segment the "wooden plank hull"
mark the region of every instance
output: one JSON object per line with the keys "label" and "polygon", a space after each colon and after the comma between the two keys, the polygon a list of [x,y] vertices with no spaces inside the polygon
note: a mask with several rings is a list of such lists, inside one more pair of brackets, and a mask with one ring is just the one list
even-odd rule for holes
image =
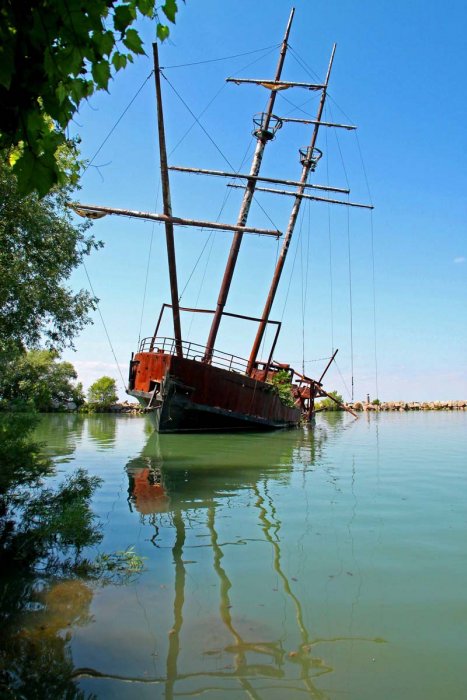
{"label": "wooden plank hull", "polygon": [[181,358],[162,352],[142,352],[136,354],[130,366],[130,394],[136,397],[144,407],[151,409],[156,428],[160,433],[245,430],[271,430],[298,426],[301,416],[300,409],[283,405],[274,387],[270,384],[253,379],[245,375],[220,368],[191,359]]}

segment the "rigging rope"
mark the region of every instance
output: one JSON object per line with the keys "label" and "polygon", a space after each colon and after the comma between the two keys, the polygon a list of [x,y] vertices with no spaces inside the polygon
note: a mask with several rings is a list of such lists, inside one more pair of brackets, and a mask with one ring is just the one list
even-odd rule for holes
{"label": "rigging rope", "polygon": [[[113,346],[102,314],[100,308],[99,301],[96,302],[96,307],[98,311],[110,348],[118,369],[124,390],[126,391],[127,389]],[[97,299],[88,271],[86,264],[83,259],[82,264],[84,269],[87,277],[90,289],[94,297]]]}
{"label": "rigging rope", "polygon": [[305,216],[305,209],[308,215],[307,239],[306,262],[306,269],[304,274],[303,265],[304,261],[303,248],[303,238],[300,234],[301,264],[301,282],[302,310],[302,373],[305,373],[305,323],[305,317],[308,287],[309,269],[310,247],[311,211],[309,202],[305,202],[305,205],[302,219],[302,223]]}
{"label": "rigging rope", "polygon": [[312,79],[320,81],[321,79],[317,73],[312,69],[292,46],[288,43],[288,47],[293,58],[305,71]]}
{"label": "rigging rope", "polygon": [[154,74],[154,70],[152,70],[147,77],[140,86],[137,91],[111,128],[107,135],[102,142],[90,160],[86,165],[83,170],[83,175],[91,165],[103,147],[117,127],[140,93],[148,81],[152,76]]}
{"label": "rigging rope", "polygon": [[[201,129],[214,146],[231,170],[237,172],[225,154],[206,129],[201,122],[199,118],[194,113],[175,87],[161,70],[160,72],[162,76],[185,107]],[[261,210],[275,229],[279,229],[277,225],[272,219],[266,210],[254,196],[253,201]],[[219,91],[213,99],[215,99],[221,91],[220,89]],[[180,142],[176,145],[178,146]]]}
{"label": "rigging rope", "polygon": [[[141,332],[147,291],[149,273],[153,241],[156,223],[153,222],[151,233],[148,255],[146,271],[142,305],[140,319],[137,348],[139,348],[141,337]],[[155,211],[157,211],[157,207],[160,193],[161,184],[159,180],[159,184],[157,190],[155,206]]]}
{"label": "rigging rope", "polygon": [[352,289],[352,278],[351,255],[350,225],[350,209],[348,206],[347,211],[347,233],[348,255],[348,268],[349,290],[350,327],[350,339],[351,361],[351,400],[354,401],[354,361],[353,338],[353,312]]}
{"label": "rigging rope", "polygon": [[162,66],[163,69],[171,69],[205,64],[209,63],[225,61],[244,56],[265,51],[274,50],[280,47],[282,44],[277,44],[259,49],[254,50],[225,57],[211,59],[207,59],[202,61],[198,61],[190,63],[180,64],[166,66]]}
{"label": "rigging rope", "polygon": [[[354,401],[354,359],[353,336],[353,306],[352,283],[351,247],[350,230],[350,207],[347,207],[347,239],[348,261],[349,298],[350,331],[350,344],[351,366],[351,400]],[[337,130],[334,130],[337,145],[340,157],[345,179],[348,189],[350,189],[350,184],[341,148]],[[329,107],[330,118],[333,119],[332,111]],[[349,200],[349,194],[347,194],[347,200]]]}
{"label": "rigging rope", "polygon": [[[329,253],[329,266],[330,288],[330,314],[331,336],[331,356],[334,352],[334,314],[333,307],[334,309],[333,298],[333,265],[332,246],[331,223],[331,204],[328,202],[327,207],[328,235]],[[330,186],[329,165],[329,156],[326,159],[326,171],[327,185]],[[329,154],[328,145],[328,130],[326,129],[325,133],[326,153]],[[326,111],[325,112],[325,118],[327,118]]]}
{"label": "rigging rope", "polygon": [[[375,264],[374,233],[373,211],[371,209],[370,214],[371,247],[372,267],[372,285],[373,307],[373,322],[374,344],[375,383],[376,397],[379,398],[378,366],[377,349],[377,325],[376,320],[377,316],[376,311],[376,287]],[[359,153],[369,198],[370,203],[372,204],[372,197],[360,143],[357,132],[355,132],[356,141]]]}
{"label": "rigging rope", "polygon": [[375,263],[374,240],[373,213],[371,210],[370,215],[371,237],[372,272],[373,300],[373,315],[374,337],[374,352],[375,374],[375,380],[376,398],[379,399],[378,372],[377,343],[376,307],[376,295],[375,272]]}
{"label": "rigging rope", "polygon": [[301,219],[299,231],[295,253],[291,270],[285,298],[284,305],[281,317],[281,324],[284,317],[289,295],[294,270],[298,251],[299,243],[301,238],[302,228],[304,213],[304,208],[302,208],[301,213]]}

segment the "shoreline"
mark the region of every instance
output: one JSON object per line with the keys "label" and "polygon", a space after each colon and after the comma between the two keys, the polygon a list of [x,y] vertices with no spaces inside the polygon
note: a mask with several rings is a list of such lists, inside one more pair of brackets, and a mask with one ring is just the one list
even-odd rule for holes
{"label": "shoreline", "polygon": [[441,401],[419,402],[391,401],[381,402],[377,404],[365,402],[360,402],[346,403],[345,406],[359,412],[372,411],[397,411],[401,412],[410,411],[450,411],[467,410],[467,400],[453,400],[449,401]]}
{"label": "shoreline", "polygon": [[[345,403],[346,407],[358,412],[368,412],[397,411],[401,412],[412,411],[450,411],[467,410],[467,400],[452,400],[450,401],[410,402],[400,401],[388,401],[377,404],[362,402]],[[145,413],[145,409],[138,404],[125,401],[112,405],[105,413],[110,413],[131,414],[136,415]],[[324,408],[317,412],[332,411],[335,409]]]}

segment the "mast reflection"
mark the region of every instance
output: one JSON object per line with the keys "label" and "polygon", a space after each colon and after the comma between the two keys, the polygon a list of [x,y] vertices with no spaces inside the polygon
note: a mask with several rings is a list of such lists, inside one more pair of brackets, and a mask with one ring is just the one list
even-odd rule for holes
{"label": "mast reflection", "polygon": [[[177,686],[181,684],[193,694],[201,696],[205,693],[234,691],[255,700],[268,696],[269,690],[295,691],[317,699],[328,696],[315,686],[315,678],[333,670],[322,659],[312,655],[314,642],[307,628],[301,603],[281,563],[281,524],[268,489],[272,482],[289,483],[295,463],[303,469],[312,468],[327,439],[329,431],[340,428],[339,420],[336,425],[328,425],[317,431],[304,429],[268,435],[217,435],[177,436],[152,434],[140,457],[130,461],[126,468],[129,480],[128,506],[156,529],[152,541],[158,545],[159,528],[167,527],[167,514],[174,533],[172,552],[174,570],[172,627],[168,633],[165,677],[154,678],[153,682],[164,683],[166,700],[172,700],[180,691]],[[250,536],[266,543],[271,550],[264,582],[266,587],[272,568],[293,611],[299,642],[298,648],[288,649],[284,646],[282,631],[263,630],[257,625],[245,631],[246,612],[238,608],[237,588],[249,586],[248,560],[240,577],[230,572],[225,546],[237,543],[220,541],[217,519],[218,506],[240,494],[247,493],[252,500],[256,531]],[[187,580],[187,561],[184,554],[191,547],[187,542],[187,527],[193,510],[201,516],[207,533],[203,546],[210,548],[210,560],[217,584],[217,601],[212,603],[213,610],[217,608],[217,619],[210,621],[210,627],[224,630],[219,648],[205,650],[197,667],[186,672],[180,668]],[[219,668],[220,657],[230,658],[230,663]],[[198,632],[201,648],[203,629],[201,621]],[[232,607],[235,595],[235,615]]]}

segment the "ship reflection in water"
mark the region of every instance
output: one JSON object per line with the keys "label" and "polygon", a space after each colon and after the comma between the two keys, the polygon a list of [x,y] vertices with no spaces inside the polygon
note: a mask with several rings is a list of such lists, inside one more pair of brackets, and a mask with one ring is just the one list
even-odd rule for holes
{"label": "ship reflection in water", "polygon": [[140,456],[127,464],[130,509],[139,513],[143,523],[153,526],[152,543],[163,550],[170,548],[174,570],[172,584],[167,586],[173,607],[166,642],[160,645],[165,662],[165,674],[139,680],[145,683],[164,684],[166,699],[185,694],[201,696],[228,692],[230,697],[263,698],[291,696],[328,697],[314,685],[318,677],[333,670],[324,657],[318,656],[316,646],[345,641],[344,637],[316,640],[310,633],[295,577],[291,577],[283,563],[281,549],[281,524],[272,493],[274,481],[286,486],[294,476],[294,464],[303,472],[311,470],[327,439],[329,431],[340,427],[343,418],[337,414],[331,423],[324,422],[320,430],[301,429],[269,435],[238,435],[168,436],[153,434]]}

